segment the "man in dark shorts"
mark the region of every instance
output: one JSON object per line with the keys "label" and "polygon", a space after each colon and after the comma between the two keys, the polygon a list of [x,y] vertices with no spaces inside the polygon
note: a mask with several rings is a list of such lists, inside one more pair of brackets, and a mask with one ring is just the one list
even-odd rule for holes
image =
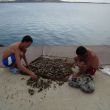
{"label": "man in dark shorts", "polygon": [[78,56],[74,57],[75,63],[75,65],[79,68],[79,72],[77,74],[73,74],[69,79],[69,85],[79,87],[84,91],[86,92],[90,92],[94,91],[95,87],[94,89],[93,76],[94,76],[96,71],[98,68],[99,64],[99,60],[96,54],[91,50],[83,46],[79,46],[76,50],[76,55]]}

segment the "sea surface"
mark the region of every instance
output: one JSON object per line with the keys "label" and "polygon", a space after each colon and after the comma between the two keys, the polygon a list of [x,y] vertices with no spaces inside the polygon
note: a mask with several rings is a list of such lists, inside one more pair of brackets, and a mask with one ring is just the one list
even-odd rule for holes
{"label": "sea surface", "polygon": [[8,45],[14,42],[19,41],[21,40],[24,35],[30,35],[33,37],[34,41],[33,45],[109,45],[110,43],[110,4],[101,4],[81,3],[0,3],[0,44]]}

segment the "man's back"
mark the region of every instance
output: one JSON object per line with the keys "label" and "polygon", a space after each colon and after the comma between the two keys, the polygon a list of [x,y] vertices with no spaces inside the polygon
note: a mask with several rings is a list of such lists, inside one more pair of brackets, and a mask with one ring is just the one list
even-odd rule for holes
{"label": "man's back", "polygon": [[19,48],[18,48],[20,43],[18,42],[15,43],[10,45],[3,53],[3,59],[7,58],[10,54],[14,53],[15,55],[15,50],[18,50],[19,53]]}
{"label": "man's back", "polygon": [[95,52],[91,51],[93,50],[87,49],[88,53],[87,64],[91,66],[91,67],[98,68],[99,64],[99,60],[97,54],[96,56]]}

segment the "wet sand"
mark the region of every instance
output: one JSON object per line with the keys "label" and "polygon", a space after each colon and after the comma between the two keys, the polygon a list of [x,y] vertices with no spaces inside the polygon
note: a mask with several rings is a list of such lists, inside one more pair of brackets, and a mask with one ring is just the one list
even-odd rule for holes
{"label": "wet sand", "polygon": [[[28,62],[31,62],[32,61],[41,55],[57,56],[58,57],[66,57],[73,58],[75,55],[75,51],[78,46],[75,46],[72,45],[68,46],[38,46],[34,47],[32,46],[28,49],[27,54]],[[100,62],[102,65],[105,64],[110,64],[110,60],[108,60],[110,57],[110,45],[100,45],[94,46],[95,45],[91,46],[85,46],[93,50],[98,56],[100,60]],[[0,61],[1,63],[1,59],[2,53],[5,49],[7,47],[0,47]]]}

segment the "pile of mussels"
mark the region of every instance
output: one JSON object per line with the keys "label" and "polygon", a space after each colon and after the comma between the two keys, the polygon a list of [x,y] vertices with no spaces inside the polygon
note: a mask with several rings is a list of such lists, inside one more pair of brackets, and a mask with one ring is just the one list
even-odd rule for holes
{"label": "pile of mussels", "polygon": [[30,79],[27,81],[27,85],[30,85],[31,87],[38,88],[38,92],[42,92],[41,91],[50,87],[51,87],[52,81],[58,82],[55,84],[58,84],[60,87],[63,83],[64,85],[65,80],[66,82],[68,77],[71,73],[72,74],[71,66],[73,65],[68,65],[66,64],[64,59],[58,58],[53,58],[49,57],[51,58],[47,57],[47,58],[42,56],[38,58],[31,62],[29,66],[31,71],[33,71],[36,75],[37,73],[38,78],[37,81],[32,81],[32,79]]}

